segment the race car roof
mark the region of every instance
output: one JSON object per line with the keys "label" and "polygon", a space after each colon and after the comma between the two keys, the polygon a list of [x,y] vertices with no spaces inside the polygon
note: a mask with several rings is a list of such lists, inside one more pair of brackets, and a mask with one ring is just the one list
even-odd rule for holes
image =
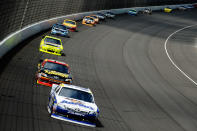
{"label": "race car roof", "polygon": [[66,84],[60,84],[61,87],[65,87],[78,90],[90,93],[92,94],[91,90],[88,88],[86,88],[78,86]]}

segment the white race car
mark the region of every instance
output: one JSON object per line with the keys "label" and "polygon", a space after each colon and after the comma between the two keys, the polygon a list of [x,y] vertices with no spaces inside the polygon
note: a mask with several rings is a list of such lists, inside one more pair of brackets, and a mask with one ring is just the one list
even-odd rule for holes
{"label": "white race car", "polygon": [[48,109],[49,114],[50,112],[51,117],[62,120],[79,124],[94,127],[96,127],[96,123],[98,119],[99,114],[99,110],[96,104],[95,104],[93,95],[90,89],[72,85],[65,84],[61,84],[59,85],[53,84],[50,95],[49,99],[49,103],[47,107]]}
{"label": "white race car", "polygon": [[114,19],[115,18],[115,14],[111,12],[107,12],[103,14],[108,18],[110,18]]}
{"label": "white race car", "polygon": [[143,14],[147,14],[151,15],[152,13],[152,9],[150,8],[146,8],[143,10]]}

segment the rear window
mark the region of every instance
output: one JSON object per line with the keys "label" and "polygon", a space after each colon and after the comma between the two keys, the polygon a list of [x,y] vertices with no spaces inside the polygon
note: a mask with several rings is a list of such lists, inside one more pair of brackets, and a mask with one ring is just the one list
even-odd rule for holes
{"label": "rear window", "polygon": [[75,25],[75,22],[71,21],[65,21],[63,22]]}
{"label": "rear window", "polygon": [[59,40],[51,38],[45,38],[45,40],[43,41],[56,44],[61,45],[61,42]]}
{"label": "rear window", "polygon": [[59,29],[66,30],[67,30],[66,26],[62,25],[54,25],[54,27]]}

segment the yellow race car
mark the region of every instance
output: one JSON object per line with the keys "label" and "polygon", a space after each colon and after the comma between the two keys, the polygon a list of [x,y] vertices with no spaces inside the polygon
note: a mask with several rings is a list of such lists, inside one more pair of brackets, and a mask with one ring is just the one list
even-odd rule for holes
{"label": "yellow race car", "polygon": [[56,55],[63,55],[63,48],[62,44],[61,39],[55,37],[49,36],[44,36],[41,41],[40,44],[40,49],[38,49],[42,52],[43,52]]}
{"label": "yellow race car", "polygon": [[82,21],[82,24],[90,26],[95,26],[96,24],[95,19],[89,16],[85,16]]}
{"label": "yellow race car", "polygon": [[92,17],[94,19],[96,23],[99,23],[99,20],[98,16],[94,15],[90,15],[90,17]]}
{"label": "yellow race car", "polygon": [[71,20],[67,19],[63,21],[63,25],[64,25],[71,31],[77,31],[77,26],[76,21]]}
{"label": "yellow race car", "polygon": [[166,7],[165,9],[164,7],[164,12],[169,13],[173,12],[172,11],[172,9],[168,7]]}

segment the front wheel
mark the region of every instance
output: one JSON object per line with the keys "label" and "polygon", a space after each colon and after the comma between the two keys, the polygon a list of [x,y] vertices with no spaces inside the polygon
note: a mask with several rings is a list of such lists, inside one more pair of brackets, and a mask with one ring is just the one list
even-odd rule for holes
{"label": "front wheel", "polygon": [[47,108],[50,116],[52,115],[53,111],[54,102],[55,101],[51,100],[50,101]]}

